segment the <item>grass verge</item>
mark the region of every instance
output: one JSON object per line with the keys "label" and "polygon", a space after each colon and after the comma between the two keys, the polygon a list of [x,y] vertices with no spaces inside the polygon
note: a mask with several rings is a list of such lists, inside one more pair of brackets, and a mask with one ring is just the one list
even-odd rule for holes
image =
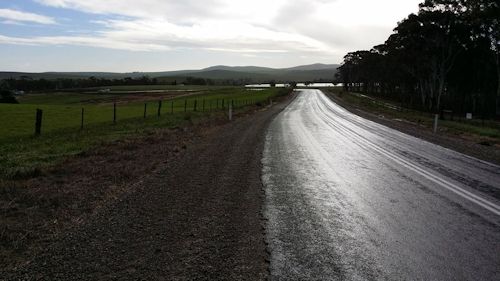
{"label": "grass verge", "polygon": [[[407,109],[399,106],[390,101],[378,99],[357,93],[345,92],[338,88],[325,91],[330,95],[354,107],[386,118],[413,124],[430,130],[433,129],[434,115],[430,113]],[[490,144],[500,143],[500,122],[492,120],[466,120],[463,118],[455,118],[453,122],[448,116],[447,120],[439,120],[438,127],[440,133],[444,133],[463,136],[469,138],[477,138],[479,142],[485,137]]]}

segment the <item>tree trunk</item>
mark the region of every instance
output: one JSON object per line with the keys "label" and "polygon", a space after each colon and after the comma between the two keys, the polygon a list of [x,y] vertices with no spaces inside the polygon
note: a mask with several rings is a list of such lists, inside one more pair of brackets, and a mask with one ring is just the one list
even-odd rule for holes
{"label": "tree trunk", "polygon": [[500,52],[497,47],[496,54],[496,61],[497,79],[497,84],[496,103],[496,115],[499,116],[500,116]]}
{"label": "tree trunk", "polygon": [[431,113],[433,110],[433,104],[435,96],[434,97],[434,92],[435,86],[434,79],[429,79],[432,80],[428,82],[428,88],[429,92],[428,97],[428,109]]}
{"label": "tree trunk", "polygon": [[425,92],[424,83],[422,80],[419,84],[420,92],[422,107],[423,108],[425,108],[426,104],[426,96]]}
{"label": "tree trunk", "polygon": [[445,79],[444,68],[443,70],[442,68],[440,76],[441,75],[438,79],[439,80],[437,96],[436,108],[437,112],[440,110],[441,100],[442,95],[444,91],[445,83]]}

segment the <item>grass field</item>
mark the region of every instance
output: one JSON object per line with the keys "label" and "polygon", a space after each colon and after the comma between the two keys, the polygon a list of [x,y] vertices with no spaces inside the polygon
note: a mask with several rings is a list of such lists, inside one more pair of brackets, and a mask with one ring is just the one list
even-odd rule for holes
{"label": "grass field", "polygon": [[[157,117],[158,105],[158,100],[150,100],[151,96],[145,101],[120,102],[124,95],[98,95],[71,93],[35,94],[26,96],[21,99],[21,104],[0,104],[0,119],[3,123],[0,127],[0,178],[24,178],[39,173],[42,169],[60,161],[66,156],[77,154],[101,143],[127,137],[146,135],[158,128],[166,128],[178,126],[185,122],[194,122],[208,116],[216,114],[225,114],[230,101],[233,101],[235,110],[259,103],[267,103],[268,99],[284,94],[287,90],[274,88],[261,91],[252,91],[242,88],[216,88],[206,90],[187,96],[174,96],[162,101],[161,117]],[[42,133],[40,137],[34,138],[35,113],[37,108],[43,109]],[[117,122],[113,125],[113,104],[109,98],[118,100],[117,107]],[[82,107],[85,111],[84,120],[84,130],[80,129]],[[145,102],[147,106],[147,118],[143,118]],[[195,102],[197,103],[197,112],[193,111]],[[223,99],[226,110],[221,110]],[[88,100],[93,100],[93,103],[87,103]],[[205,101],[205,110],[202,109]],[[187,107],[185,113],[185,103]]]}
{"label": "grass field", "polygon": [[[389,118],[406,120],[412,123],[419,124],[428,128],[433,128],[434,115],[430,113],[402,108],[390,101],[386,101],[378,99],[374,99],[370,97],[356,93],[344,92],[339,88],[329,91],[348,103],[359,107],[370,112],[382,115]],[[439,120],[439,128],[443,131],[459,135],[463,134],[467,134],[496,139],[500,140],[500,122],[492,120],[482,120],[478,119],[470,120],[464,120],[463,116],[459,120],[456,116],[454,121],[448,120]]]}
{"label": "grass field", "polygon": [[225,89],[235,89],[231,86],[217,86],[195,85],[188,85],[190,86],[182,85],[133,85],[131,86],[117,86],[101,87],[98,89],[109,89],[112,91],[127,91],[160,90],[179,90],[200,91],[206,90]]}
{"label": "grass field", "polygon": [[222,89],[218,88],[194,93],[188,96],[176,96],[166,97],[160,95],[156,96],[138,96],[133,100],[123,99],[131,95],[108,95],[71,93],[35,94],[21,98],[21,104],[0,104],[0,120],[9,120],[0,127],[0,141],[9,138],[24,137],[32,135],[34,130],[36,108],[43,109],[42,133],[47,133],[62,129],[79,129],[81,122],[81,109],[84,108],[84,126],[113,122],[113,101],[117,102],[117,123],[134,118],[142,118],[144,114],[144,104],[146,104],[148,116],[158,115],[158,101],[162,99],[161,114],[172,114],[172,108],[174,113],[184,112],[186,103],[188,112],[194,111],[195,101],[197,106],[197,111],[203,111],[203,103],[205,103],[205,111],[221,109],[223,100],[226,108],[229,101],[234,101],[236,107],[241,107],[244,102],[248,103],[252,102],[265,101],[277,93],[278,89],[270,89],[262,91],[251,91],[241,88],[230,88]]}

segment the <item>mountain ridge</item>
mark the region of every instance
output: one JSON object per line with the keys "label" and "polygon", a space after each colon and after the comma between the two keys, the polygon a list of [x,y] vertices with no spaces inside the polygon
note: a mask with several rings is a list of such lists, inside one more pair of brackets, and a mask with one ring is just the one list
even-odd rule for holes
{"label": "mountain ridge", "polygon": [[176,78],[191,77],[220,80],[223,79],[246,79],[258,82],[275,80],[276,81],[289,81],[300,80],[307,81],[328,79],[332,80],[338,66],[337,64],[325,64],[317,63],[315,64],[303,65],[286,68],[275,68],[256,66],[237,66],[217,65],[197,70],[180,70],[152,72],[127,72],[123,73],[113,72],[43,72],[39,73],[19,72],[0,72],[0,79],[7,79],[12,78],[19,79],[23,77],[34,79],[46,79],[50,80],[61,79],[82,79],[91,77],[111,79],[122,79],[126,77],[136,78],[144,76],[148,76],[151,78]]}

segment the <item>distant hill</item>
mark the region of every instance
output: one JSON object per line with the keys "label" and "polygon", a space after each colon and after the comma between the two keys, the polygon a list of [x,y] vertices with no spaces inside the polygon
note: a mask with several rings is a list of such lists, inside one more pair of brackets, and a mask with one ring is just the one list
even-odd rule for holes
{"label": "distant hill", "polygon": [[202,69],[200,72],[217,70],[230,71],[238,72],[257,73],[266,73],[274,71],[275,69],[266,67],[248,66],[231,66],[217,65],[219,66],[214,66]]}
{"label": "distant hill", "polygon": [[234,79],[245,79],[254,82],[265,82],[273,80],[277,82],[296,81],[333,80],[336,70],[339,65],[333,64],[313,64],[286,68],[274,68],[251,66],[226,66],[222,65],[214,66],[198,70],[185,70],[157,72],[139,72],[123,73],[101,72],[55,72],[33,73],[11,72],[0,72],[0,79],[14,78],[18,79],[24,76],[33,79],[49,79],[72,78],[72,79],[93,77],[112,79],[118,79],[128,77],[135,78],[143,76],[148,76],[152,78],[179,78],[179,81],[186,77],[192,77],[217,80]]}
{"label": "distant hill", "polygon": [[167,75],[161,76],[162,78],[173,77],[184,78],[182,77],[190,76],[199,78],[219,80],[222,79],[243,79],[250,80],[257,83],[264,82],[268,82],[273,80],[277,82],[298,81],[306,81],[323,80],[332,81],[339,65],[333,64],[313,64],[311,65],[307,65],[288,68],[273,68],[250,66],[214,66],[197,71],[192,71],[188,73],[184,73],[180,72],[173,75]]}

